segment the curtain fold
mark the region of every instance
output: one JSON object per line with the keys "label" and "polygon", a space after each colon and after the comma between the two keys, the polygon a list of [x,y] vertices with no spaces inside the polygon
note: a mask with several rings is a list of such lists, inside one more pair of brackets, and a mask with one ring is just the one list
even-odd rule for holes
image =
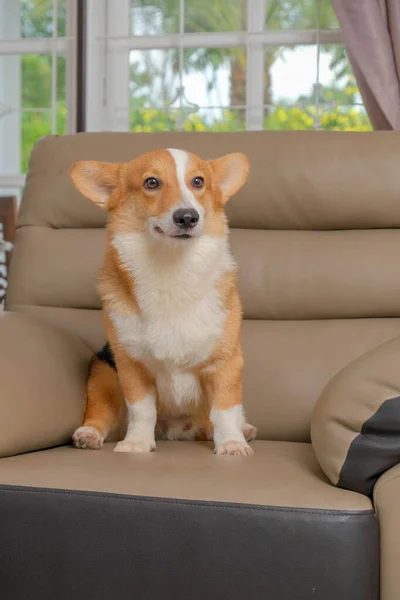
{"label": "curtain fold", "polygon": [[381,130],[400,130],[400,0],[331,0],[337,15],[355,77],[368,114],[374,129]]}

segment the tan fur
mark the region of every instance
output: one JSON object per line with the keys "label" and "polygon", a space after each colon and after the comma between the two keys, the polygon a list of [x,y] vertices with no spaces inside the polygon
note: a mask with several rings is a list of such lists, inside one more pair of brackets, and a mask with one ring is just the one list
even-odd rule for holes
{"label": "tan fur", "polygon": [[109,365],[105,365],[95,358],[92,362],[87,388],[87,404],[85,412],[84,421],[85,425],[94,427],[98,429],[105,438],[117,425],[120,412],[120,393],[117,373]]}
{"label": "tan fur", "polygon": [[[116,428],[123,412],[123,397],[130,407],[149,400],[157,384],[158,374],[165,368],[156,357],[135,358],[121,335],[116,319],[126,319],[129,326],[142,318],[142,311],[135,277],[124,262],[114,241],[137,234],[146,235],[151,221],[169,213],[176,205],[180,197],[179,166],[167,150],[156,150],[127,163],[119,165],[89,161],[75,163],[71,170],[71,178],[78,189],[91,200],[110,212],[107,228],[107,248],[98,286],[103,305],[107,336],[116,360],[118,375],[108,366],[95,359],[92,365],[87,387],[87,405],[83,427],[95,428],[104,440]],[[219,306],[223,307],[225,317],[221,333],[206,357],[192,365],[179,364],[173,367],[199,383],[199,399],[194,403],[181,406],[170,397],[157,396],[157,424],[155,428],[157,438],[210,440],[213,435],[213,427],[210,417],[211,408],[223,416],[242,404],[242,373],[243,361],[240,339],[242,311],[237,289],[236,268],[227,265],[215,287]],[[243,185],[248,173],[247,159],[241,154],[233,154],[214,161],[206,161],[188,152],[184,176],[187,189],[204,213],[204,229],[201,235],[224,240],[228,234],[224,208],[225,202]],[[245,450],[242,442],[229,442],[219,453],[250,454],[247,444]],[[149,191],[142,182],[151,177],[156,177],[162,184],[160,189]],[[255,428],[249,425],[242,425],[247,440],[255,437]],[[204,187],[196,190],[191,183],[194,177],[204,177]],[[181,248],[168,248],[168,256],[181,253]],[[100,442],[85,444],[79,442],[78,447],[99,447]],[[86,437],[84,430],[80,438]]]}

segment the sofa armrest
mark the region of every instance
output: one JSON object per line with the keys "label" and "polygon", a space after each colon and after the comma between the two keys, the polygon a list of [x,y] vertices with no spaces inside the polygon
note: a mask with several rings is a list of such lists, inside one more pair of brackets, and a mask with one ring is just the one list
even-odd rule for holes
{"label": "sofa armrest", "polygon": [[82,423],[85,400],[85,385],[91,356],[91,352],[79,338],[67,332],[23,314],[5,312],[0,314],[0,457],[8,456],[68,443],[75,428]]}
{"label": "sofa armrest", "polygon": [[380,596],[382,600],[398,600],[399,596],[400,584],[399,555],[400,557],[400,465],[397,465],[385,473],[377,482],[374,489],[374,504],[379,518],[380,538]]}
{"label": "sofa armrest", "polygon": [[316,405],[312,416],[311,427],[312,443],[318,460],[322,468],[334,485],[370,495],[377,480],[386,471],[400,462],[400,337],[396,337],[371,350],[353,361],[337,374],[324,389]]}

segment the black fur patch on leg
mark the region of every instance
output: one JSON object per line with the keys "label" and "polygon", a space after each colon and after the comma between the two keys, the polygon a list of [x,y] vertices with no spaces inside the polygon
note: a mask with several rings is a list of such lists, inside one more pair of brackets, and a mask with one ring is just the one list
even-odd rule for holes
{"label": "black fur patch on leg", "polygon": [[105,346],[98,352],[97,351],[96,355],[99,360],[108,364],[114,369],[117,370],[114,355],[111,348],[109,343],[107,342]]}

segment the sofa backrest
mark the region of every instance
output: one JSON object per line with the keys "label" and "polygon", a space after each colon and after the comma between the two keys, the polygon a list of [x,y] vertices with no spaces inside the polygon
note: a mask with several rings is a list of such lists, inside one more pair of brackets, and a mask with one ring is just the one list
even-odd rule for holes
{"label": "sofa backrest", "polygon": [[229,152],[240,151],[248,155],[251,166],[250,180],[228,205],[232,247],[240,267],[240,291],[244,307],[243,341],[245,353],[245,403],[249,419],[259,427],[260,438],[308,441],[311,411],[321,391],[330,378],[348,362],[380,343],[400,334],[400,132],[349,133],[311,132],[245,132],[241,133],[173,133],[151,134],[117,133],[90,133],[42,138],[33,151],[25,190],[20,210],[7,299],[7,309],[28,312],[79,334],[94,351],[105,342],[96,283],[96,273],[101,263],[105,245],[104,227],[106,214],[81,196],[70,182],[68,171],[73,161],[87,159],[116,162],[126,161],[146,151],[159,147],[177,147],[193,151],[206,158],[214,158]]}

